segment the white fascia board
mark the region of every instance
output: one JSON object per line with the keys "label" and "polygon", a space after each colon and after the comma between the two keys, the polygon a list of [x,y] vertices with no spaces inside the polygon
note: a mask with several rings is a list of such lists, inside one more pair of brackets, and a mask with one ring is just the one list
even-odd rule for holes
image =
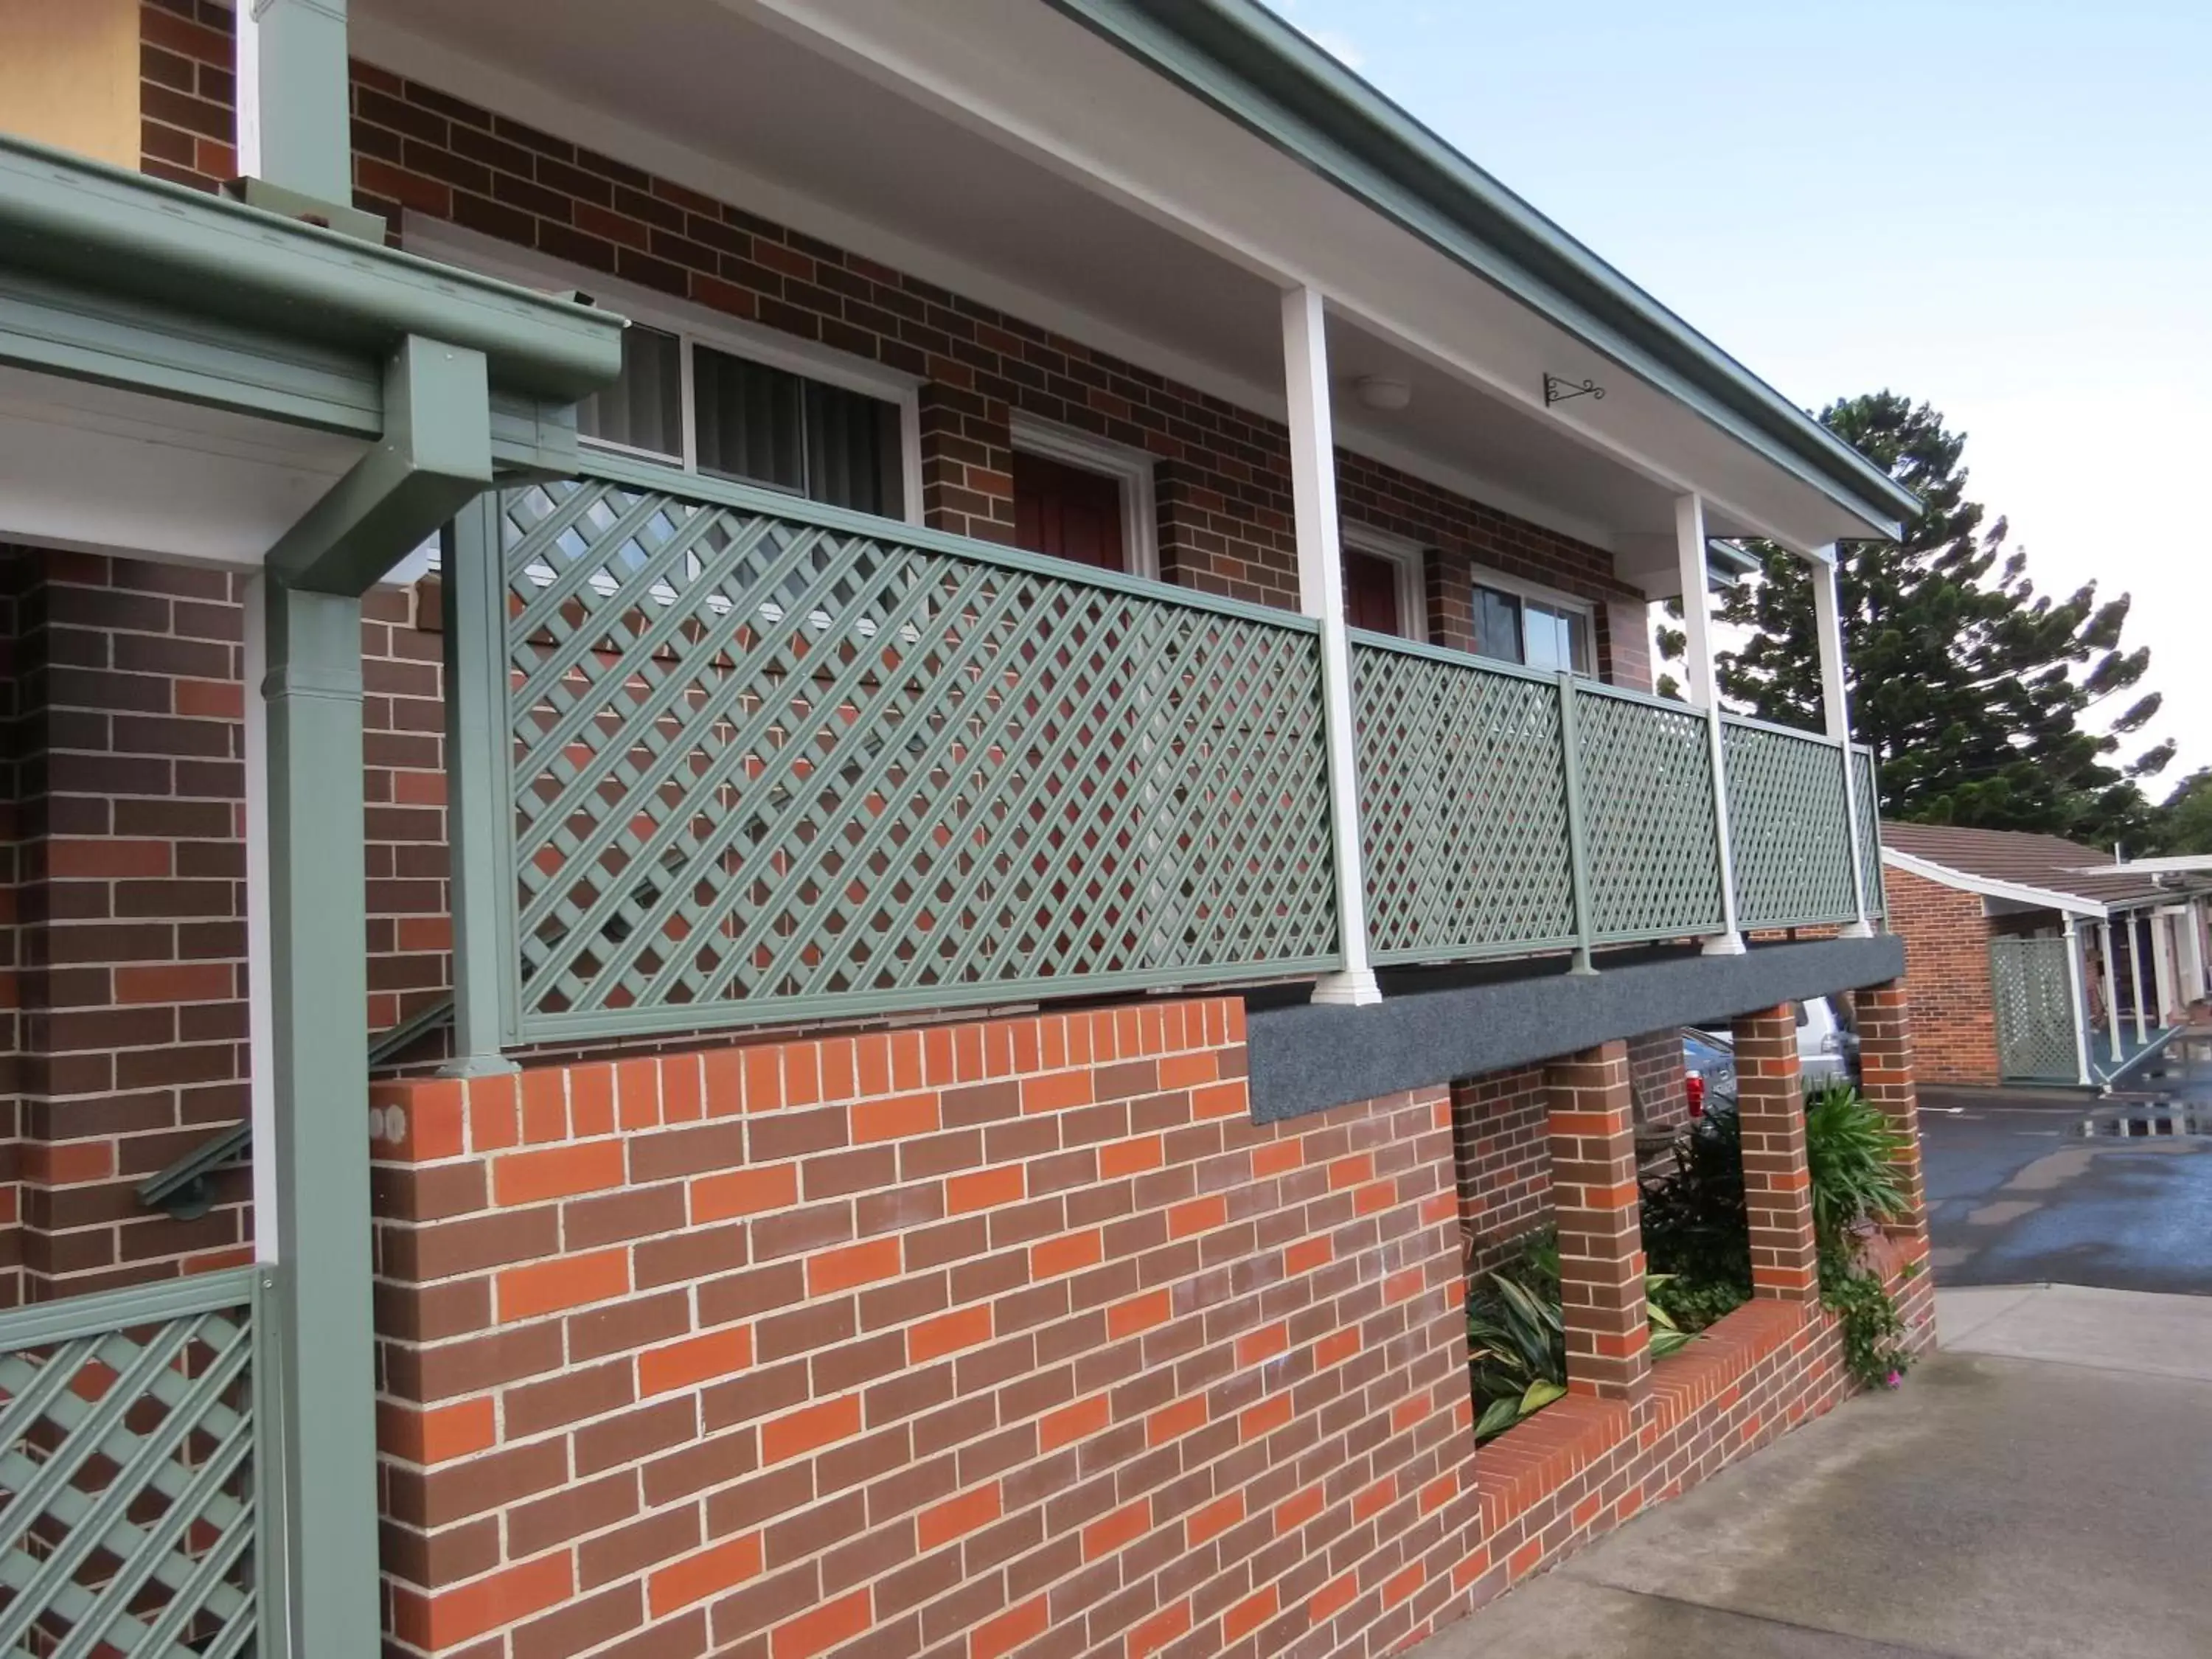
{"label": "white fascia board", "polygon": [[2106,905],[2076,895],[1972,874],[1886,847],[1881,848],[1884,865],[1955,890],[2096,919],[2105,918],[2111,912]]}

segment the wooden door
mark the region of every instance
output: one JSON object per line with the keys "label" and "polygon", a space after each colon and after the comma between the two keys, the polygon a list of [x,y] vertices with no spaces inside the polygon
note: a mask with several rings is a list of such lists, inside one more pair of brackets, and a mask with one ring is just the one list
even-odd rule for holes
{"label": "wooden door", "polygon": [[1346,619],[1350,626],[1379,633],[1402,636],[1404,630],[1400,599],[1399,568],[1394,560],[1348,547],[1344,550]]}
{"label": "wooden door", "polygon": [[1120,480],[1017,450],[1013,458],[1017,544],[1024,550],[1124,573],[1128,569]]}

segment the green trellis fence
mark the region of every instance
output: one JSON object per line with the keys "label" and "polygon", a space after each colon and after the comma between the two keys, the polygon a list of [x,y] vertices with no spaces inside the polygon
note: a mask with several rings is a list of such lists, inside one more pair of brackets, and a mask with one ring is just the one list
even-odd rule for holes
{"label": "green trellis fence", "polygon": [[1340,967],[1317,626],[1306,620],[808,504],[755,489],[596,463],[590,476],[509,490],[474,524],[492,548],[464,550],[455,576],[480,558],[499,574],[489,615],[458,619],[465,678],[488,672],[503,687],[500,814],[513,828],[505,921],[518,969],[504,988],[510,1039],[529,1041],[975,1004]]}
{"label": "green trellis fence", "polygon": [[0,1313],[0,1650],[10,1654],[129,1654],[151,1659],[207,1659],[252,1654],[282,1615],[275,1585],[279,1534],[265,1504],[261,1442],[277,1421],[255,1363],[260,1274],[246,1268],[39,1304]]}
{"label": "green trellis fence", "polygon": [[[503,957],[474,981],[510,1044],[799,1020],[1323,972],[1340,967],[1319,629],[1309,620],[810,504],[755,488],[595,458],[582,476],[507,489],[459,521],[448,578],[459,721],[453,765],[462,823],[461,956],[489,935]],[[1432,962],[1712,933],[1724,926],[1711,722],[1674,702],[1370,635],[1354,635],[1351,675],[1371,954],[1379,963]],[[1823,738],[1729,719],[1721,728],[1743,925],[1844,921],[1856,914],[1842,752]],[[1856,826],[1869,894],[1880,892],[1869,787]]]}

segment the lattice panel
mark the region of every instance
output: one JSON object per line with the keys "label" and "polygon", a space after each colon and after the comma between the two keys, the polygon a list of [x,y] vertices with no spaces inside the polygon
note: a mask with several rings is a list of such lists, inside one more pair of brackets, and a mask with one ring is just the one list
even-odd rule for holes
{"label": "lattice panel", "polygon": [[1841,750],[1823,740],[1723,719],[1723,737],[1739,922],[1747,928],[1856,920],[1850,824]]}
{"label": "lattice panel", "polygon": [[[251,1287],[233,1276],[198,1287],[224,1304],[107,1329],[103,1320],[137,1321],[146,1295],[138,1290],[16,1311],[0,1323],[0,1653],[134,1656],[134,1659],[207,1659],[254,1651],[258,1619]],[[76,1322],[58,1333],[56,1313]]]}
{"label": "lattice panel", "polygon": [[2002,1074],[2010,1079],[2075,1079],[2079,1074],[2075,1042],[2074,997],[2065,939],[1997,939],[1990,945],[1997,1042]]}
{"label": "lattice panel", "polygon": [[705,503],[626,484],[569,482],[509,492],[502,502],[523,1034],[581,1035],[901,1007],[1328,966],[1338,959],[1317,635],[1310,625],[1133,592],[1024,561],[843,528],[840,517]]}
{"label": "lattice panel", "polygon": [[1589,688],[1577,688],[1577,714],[1594,934],[1600,939],[1653,939],[1717,933],[1723,923],[1717,831],[1707,727],[1704,716]]}
{"label": "lattice panel", "polygon": [[1510,946],[1525,947],[1567,942],[1575,927],[1558,689],[1555,684],[1359,642],[1352,652],[1370,952],[1377,961],[1443,960]]}
{"label": "lattice panel", "polygon": [[1861,853],[1861,876],[1868,915],[1877,917],[1886,915],[1886,899],[1881,853],[1879,783],[1874,757],[1870,750],[1854,750],[1853,757],[1858,837]]}

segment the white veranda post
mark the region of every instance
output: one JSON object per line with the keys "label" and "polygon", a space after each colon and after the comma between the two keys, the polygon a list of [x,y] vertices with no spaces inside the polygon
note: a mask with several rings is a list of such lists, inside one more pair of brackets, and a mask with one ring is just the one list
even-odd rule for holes
{"label": "white veranda post", "polygon": [[2136,1041],[2139,1046],[2148,1042],[2149,1034],[2148,1014],[2142,959],[2143,934],[2138,914],[2129,911],[2124,917],[2128,939],[2128,951]]}
{"label": "white veranda post", "polygon": [[1866,878],[1858,831],[1860,819],[1859,782],[1850,753],[1850,711],[1840,614],[1836,547],[1831,544],[1809,561],[1821,673],[1821,696],[1826,736],[1839,747],[1843,769],[1845,817],[1853,882],[1856,919],[1842,929],[1844,937],[1870,937],[1872,931],[1865,901]]}
{"label": "white veranda post", "polygon": [[2088,1007],[2085,991],[2082,947],[2075,915],[2070,911],[2064,915],[2063,926],[2067,957],[2071,1024],[2075,1059],[2077,1084],[2086,1087],[2091,1084]]}
{"label": "white veranda post", "polygon": [[2121,1019],[2118,988],[2116,947],[2113,925],[2109,916],[2099,925],[2107,1033],[2110,1043],[2112,1065],[2118,1066],[2123,1048]]}
{"label": "white veranda post", "polygon": [[1381,994],[1369,961],[1352,701],[1350,647],[1344,613],[1342,572],[1324,305],[1318,291],[1302,285],[1283,295],[1282,321],[1302,611],[1319,623],[1337,905],[1345,968],[1318,981],[1315,1001],[1359,1005],[1380,1002]]}
{"label": "white veranda post", "polygon": [[1686,639],[1686,695],[1692,706],[1705,713],[1715,797],[1723,908],[1723,930],[1704,945],[1706,954],[1741,954],[1746,949],[1738,924],[1728,805],[1723,737],[1711,635],[1709,610],[1707,540],[1702,498],[1692,493],[1676,498],[1676,540]]}
{"label": "white veranda post", "polygon": [[2148,919],[2153,941],[2153,964],[2155,979],[2154,1025],[2164,1027],[2168,1013],[2176,1007],[2174,963],[2169,913],[2161,910],[2154,912]]}

